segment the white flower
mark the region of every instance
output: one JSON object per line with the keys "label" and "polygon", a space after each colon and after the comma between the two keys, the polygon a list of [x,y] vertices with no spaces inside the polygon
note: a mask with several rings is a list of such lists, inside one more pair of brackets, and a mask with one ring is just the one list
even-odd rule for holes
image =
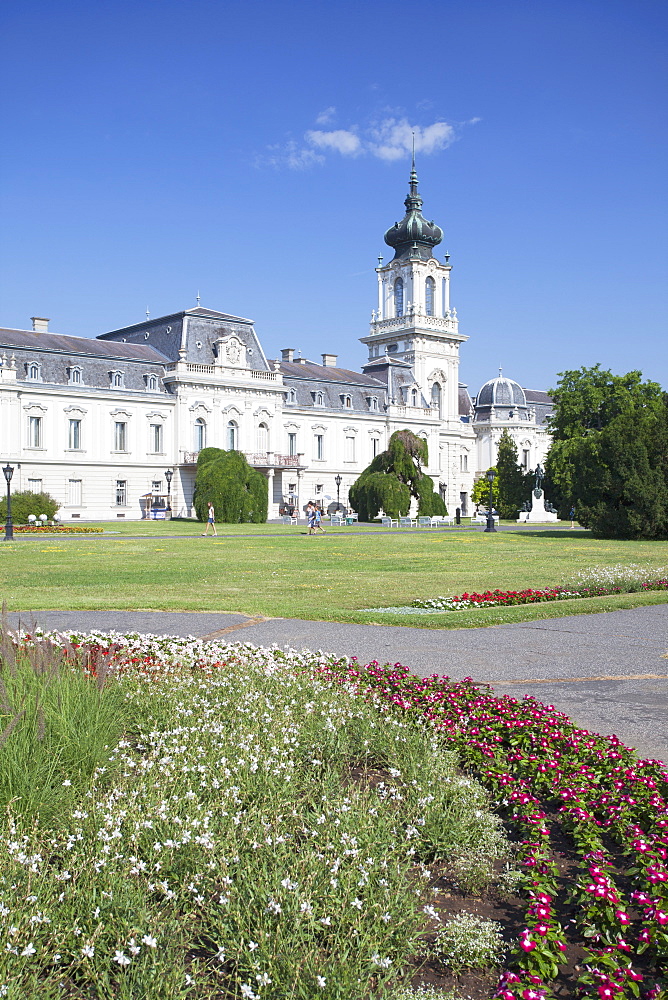
{"label": "white flower", "polygon": [[281,905],[271,899],[266,908],[270,913],[273,913],[277,915],[281,913],[282,911]]}
{"label": "white flower", "polygon": [[81,953],[83,957],[90,958],[94,957],[95,949],[91,944],[84,946]]}
{"label": "white flower", "polygon": [[253,991],[251,986],[247,984],[241,984],[241,991],[242,997],[247,998],[250,1000],[255,1000],[256,995]]}
{"label": "white flower", "polygon": [[23,950],[20,954],[24,957],[29,957],[35,954],[36,950],[31,941]]}
{"label": "white flower", "polygon": [[248,949],[252,952],[253,952],[259,947],[258,943],[251,940],[249,940],[248,947]]}
{"label": "white flower", "polygon": [[378,966],[383,969],[389,968],[392,963],[391,959],[387,957],[381,959],[380,955],[378,953],[371,955],[371,961]]}
{"label": "white flower", "polygon": [[356,908],[361,911],[363,907],[363,904],[361,900],[357,898],[356,898],[352,901],[351,906],[354,908]]}
{"label": "white flower", "polygon": [[62,786],[65,787],[70,787],[72,783],[71,780],[67,779],[62,782]]}
{"label": "white flower", "polygon": [[116,950],[113,961],[117,962],[121,967],[125,966],[130,965],[131,959],[126,956],[123,951]]}
{"label": "white flower", "polygon": [[316,983],[318,987],[323,988],[325,987],[326,983],[326,978],[318,975],[317,977],[316,975]]}
{"label": "white flower", "polygon": [[142,937],[142,943],[148,947],[152,948],[156,948],[157,944],[157,939],[147,934]]}
{"label": "white flower", "polygon": [[256,979],[259,985],[262,986],[271,984],[272,980],[266,973],[256,974]]}

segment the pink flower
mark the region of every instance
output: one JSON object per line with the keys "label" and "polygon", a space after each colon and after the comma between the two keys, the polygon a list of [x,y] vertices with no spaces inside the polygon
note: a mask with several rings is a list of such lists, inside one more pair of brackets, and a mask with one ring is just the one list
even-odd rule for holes
{"label": "pink flower", "polygon": [[627,913],[619,909],[614,912],[621,925],[627,925],[630,923],[630,919]]}
{"label": "pink flower", "polygon": [[526,952],[530,952],[536,948],[536,942],[531,939],[530,933],[527,928],[520,937],[519,943],[521,948]]}

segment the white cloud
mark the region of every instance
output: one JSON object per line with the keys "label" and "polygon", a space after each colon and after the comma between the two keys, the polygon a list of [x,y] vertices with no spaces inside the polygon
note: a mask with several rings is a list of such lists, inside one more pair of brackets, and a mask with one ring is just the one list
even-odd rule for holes
{"label": "white cloud", "polygon": [[305,136],[306,140],[313,145],[321,149],[335,150],[344,155],[355,155],[360,151],[361,145],[359,137],[352,131],[340,129],[341,130],[323,131],[308,131]]}
{"label": "white cloud", "polygon": [[336,109],[334,106],[330,106],[318,114],[315,120],[317,125],[327,125],[331,123],[336,114]]}
{"label": "white cloud", "polygon": [[[448,147],[458,138],[458,133],[463,124],[476,124],[480,119],[474,118],[465,123],[450,124],[440,119],[426,125],[412,124],[399,112],[386,109],[384,118],[372,122],[364,126],[352,125],[348,128],[309,130],[305,132],[301,143],[289,138],[284,144],[267,147],[267,153],[256,158],[256,164],[302,170],[326,162],[326,154],[334,152],[346,157],[369,155],[389,162],[407,158],[410,154],[414,143],[416,152],[424,156],[434,154]],[[336,109],[332,106],[319,113],[316,120],[319,124],[326,124],[334,117]]]}
{"label": "white cloud", "polygon": [[413,137],[415,138],[415,151],[428,155],[448,147],[455,139],[455,130],[453,126],[441,121],[427,126],[411,125],[407,119],[386,118],[372,127],[370,139],[367,145],[368,151],[381,159],[393,161],[404,157],[412,151]]}

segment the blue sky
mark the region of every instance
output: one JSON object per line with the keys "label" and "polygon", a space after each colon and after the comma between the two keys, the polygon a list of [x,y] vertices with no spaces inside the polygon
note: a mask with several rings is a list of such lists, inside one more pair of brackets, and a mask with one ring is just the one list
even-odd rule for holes
{"label": "blue sky", "polygon": [[361,344],[376,298],[376,257],[391,255],[382,233],[403,215],[410,163],[410,133],[417,132],[417,164],[425,216],[441,225],[453,266],[452,299],[469,342],[462,348],[460,376],[474,392],[501,367],[528,388],[553,386],[558,371],[597,363],[621,373],[636,367],[668,388],[666,336],[666,54],[668,7],[663,0],[424,0],[419,4],[272,0],[110,0],[106,2],[26,1],[2,7],[2,156],[0,161],[2,248],[1,325],[29,328],[31,315],[48,316],[54,332],[88,337],[132,323],[195,305],[197,291],[207,307],[253,318],[269,357],[288,345],[315,359],[324,351],[338,352],[341,364],[357,369],[366,358]]}

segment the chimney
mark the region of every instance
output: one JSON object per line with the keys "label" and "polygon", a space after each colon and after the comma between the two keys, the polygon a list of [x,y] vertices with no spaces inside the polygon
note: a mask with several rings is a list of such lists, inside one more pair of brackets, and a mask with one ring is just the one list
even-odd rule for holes
{"label": "chimney", "polygon": [[294,349],[292,348],[281,349],[282,362],[293,362],[294,354]]}
{"label": "chimney", "polygon": [[44,333],[48,332],[48,325],[50,321],[49,318],[31,317],[32,325],[33,332],[40,333]]}
{"label": "chimney", "polygon": [[322,356],[322,365],[326,367],[336,367],[337,365],[338,355],[323,353]]}

